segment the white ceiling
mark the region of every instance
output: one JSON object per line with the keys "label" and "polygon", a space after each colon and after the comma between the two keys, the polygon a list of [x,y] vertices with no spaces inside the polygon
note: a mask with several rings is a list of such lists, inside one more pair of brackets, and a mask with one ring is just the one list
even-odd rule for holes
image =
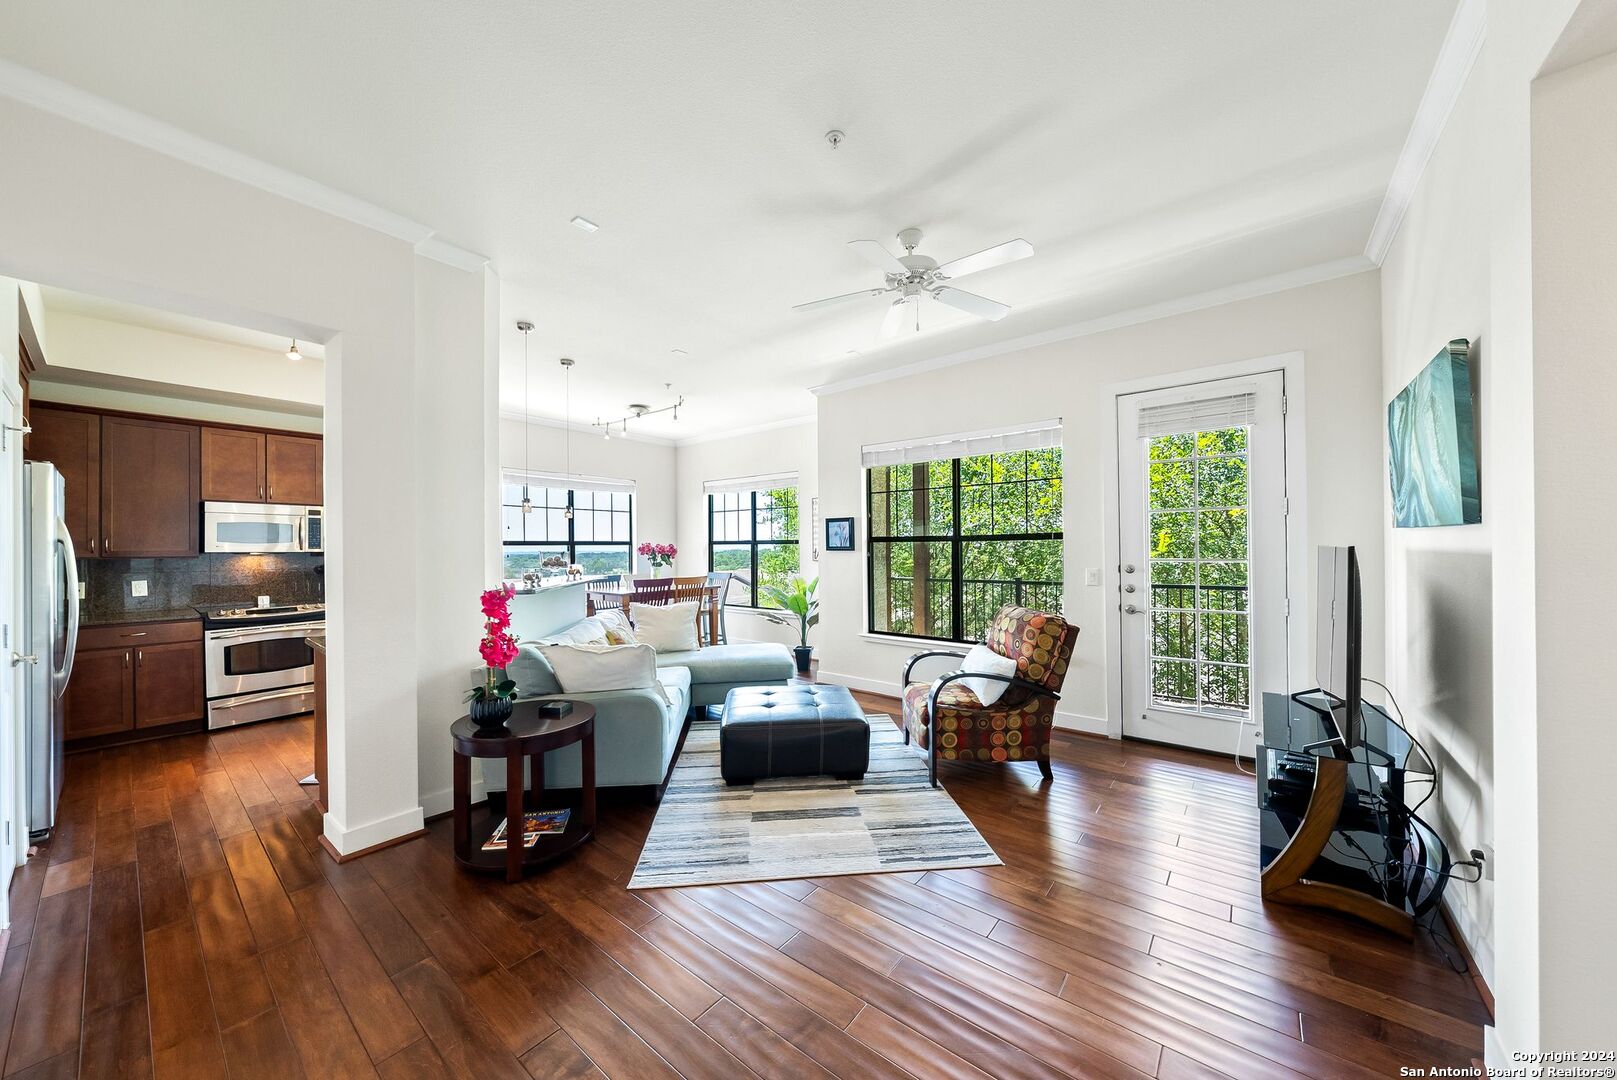
{"label": "white ceiling", "polygon": [[[523,409],[520,317],[534,320],[533,411],[561,415],[558,355],[574,356],[573,416],[621,415],[628,403],[688,398],[677,425],[665,416],[645,421],[646,432],[676,438],[810,413],[808,387],[1359,255],[1455,6],[1453,0],[1367,0],[1323,5],[1283,0],[1015,0],[996,4],[839,0],[801,4],[398,0],[386,6],[313,0],[207,5],[178,0],[112,5],[92,0],[14,0],[0,8],[0,56],[432,226],[442,238],[491,256],[502,281],[502,407]],[[879,274],[843,246],[854,237],[883,239],[912,224],[927,230],[921,251],[944,260],[1020,235],[1035,244],[1035,258],[964,280],[963,286],[1017,307],[1005,321],[988,325],[929,302],[924,333],[877,347],[880,300],[794,315],[791,304],[880,284]],[[602,226],[591,236],[567,224],[578,213]],[[835,126],[848,140],[833,152],[821,135]]]}
{"label": "white ceiling", "polygon": [[[283,336],[54,287],[44,286],[41,290],[47,313],[60,312],[183,335],[198,339],[259,349],[282,360],[292,340]],[[299,352],[307,359],[324,359],[324,346],[316,342],[298,341]]]}

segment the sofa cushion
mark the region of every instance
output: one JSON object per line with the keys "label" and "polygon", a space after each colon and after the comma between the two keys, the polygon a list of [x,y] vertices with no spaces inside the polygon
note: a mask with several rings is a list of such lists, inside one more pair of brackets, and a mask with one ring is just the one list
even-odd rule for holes
{"label": "sofa cushion", "polygon": [[663,605],[630,603],[629,610],[637,640],[652,645],[659,653],[692,651],[699,647],[697,621],[700,605],[697,600]]}
{"label": "sofa cushion", "polygon": [[658,652],[657,667],[678,666],[689,669],[692,685],[765,683],[790,679],[796,673],[793,659],[786,647],[777,643],[735,643],[677,652]]}
{"label": "sofa cushion", "polygon": [[540,646],[541,651],[554,670],[563,691],[570,694],[612,690],[648,688],[660,691],[654,653],[650,647],[644,644],[619,646],[582,644]]}
{"label": "sofa cushion", "polygon": [[524,644],[519,647],[517,656],[506,669],[506,676],[515,681],[520,697],[525,698],[561,693],[561,689],[554,670],[539,648],[531,644]]}

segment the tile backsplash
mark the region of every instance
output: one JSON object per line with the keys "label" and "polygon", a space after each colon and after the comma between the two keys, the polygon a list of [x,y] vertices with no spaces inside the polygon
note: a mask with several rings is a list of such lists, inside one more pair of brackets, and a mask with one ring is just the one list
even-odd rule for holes
{"label": "tile backsplash", "polygon": [[[253,604],[257,596],[269,595],[274,603],[310,603],[324,600],[323,556],[316,554],[267,554],[259,555],[210,553],[190,558],[80,559],[80,575],[87,588],[82,607],[86,618],[135,611],[167,611],[198,605]],[[146,582],[146,596],[134,596],[135,582]]]}

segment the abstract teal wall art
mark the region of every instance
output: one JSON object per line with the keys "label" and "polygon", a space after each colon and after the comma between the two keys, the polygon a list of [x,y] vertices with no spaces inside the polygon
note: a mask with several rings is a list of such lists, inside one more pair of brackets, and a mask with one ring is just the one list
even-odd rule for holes
{"label": "abstract teal wall art", "polygon": [[1481,521],[1479,468],[1474,419],[1469,340],[1453,339],[1388,405],[1389,468],[1395,525],[1400,528],[1473,524]]}

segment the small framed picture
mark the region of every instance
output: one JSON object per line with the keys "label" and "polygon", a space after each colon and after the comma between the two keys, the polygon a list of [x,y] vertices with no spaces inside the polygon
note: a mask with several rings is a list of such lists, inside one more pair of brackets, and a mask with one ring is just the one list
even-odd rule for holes
{"label": "small framed picture", "polygon": [[854,541],[853,537],[854,521],[852,517],[826,518],[826,551],[854,551]]}

